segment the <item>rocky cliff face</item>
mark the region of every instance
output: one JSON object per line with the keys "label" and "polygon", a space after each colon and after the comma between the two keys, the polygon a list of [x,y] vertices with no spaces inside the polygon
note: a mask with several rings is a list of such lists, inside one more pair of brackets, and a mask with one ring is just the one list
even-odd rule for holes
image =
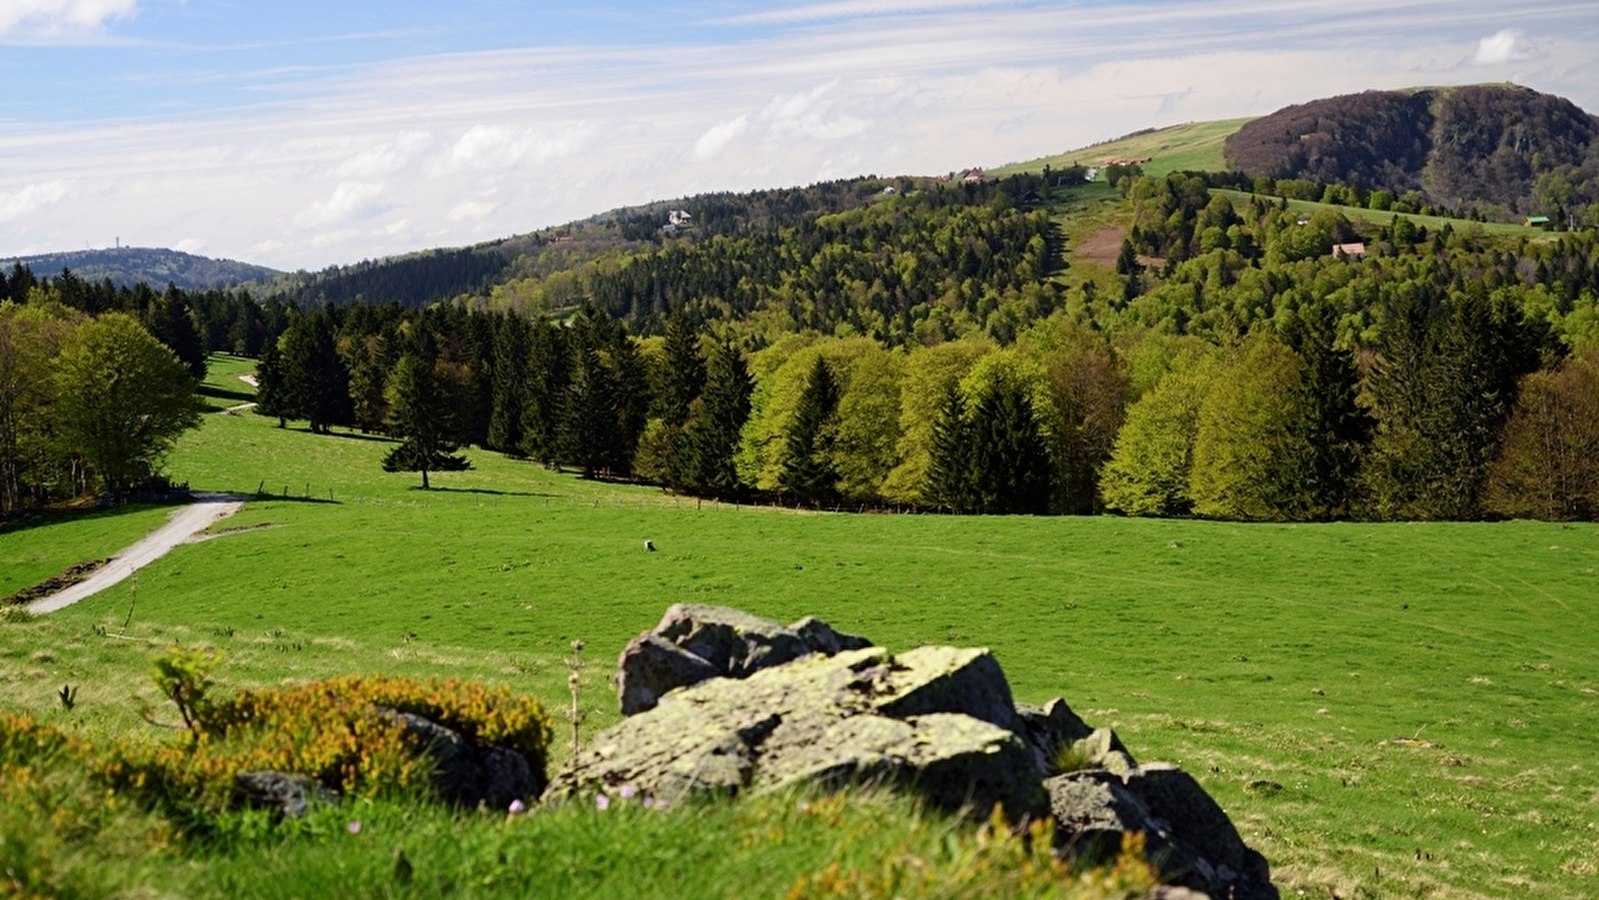
{"label": "rocky cliff face", "polygon": [[984,649],[923,646],[897,655],[810,618],[790,626],[718,607],[674,606],[657,627],[629,644],[618,663],[625,720],[597,736],[555,778],[543,797],[554,802],[589,792],[671,806],[697,794],[733,794],[777,790],[800,784],[885,786],[914,791],[936,806],[986,817],[997,804],[1012,821],[1053,816],[1061,853],[1093,861],[1117,852],[1127,832],[1144,833],[1146,851],[1172,883],[1233,900],[1276,898],[1265,859],[1245,845],[1227,816],[1196,780],[1170,764],[1140,764],[1109,729],[1092,729],[1059,698],[1040,708],[1015,703],[999,662]]}

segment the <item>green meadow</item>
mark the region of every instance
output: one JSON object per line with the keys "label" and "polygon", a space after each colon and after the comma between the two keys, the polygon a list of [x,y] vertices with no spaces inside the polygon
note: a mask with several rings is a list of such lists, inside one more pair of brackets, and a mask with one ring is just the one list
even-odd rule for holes
{"label": "green meadow", "polygon": [[[722,603],[786,621],[811,613],[896,650],[927,643],[989,646],[1021,699],[1039,703],[1059,694],[1092,724],[1114,726],[1140,760],[1170,759],[1196,774],[1269,860],[1284,897],[1589,897],[1599,893],[1599,768],[1593,736],[1599,701],[1599,526],[1532,523],[1263,525],[1165,520],[836,514],[703,503],[642,487],[596,483],[474,450],[472,471],[434,475],[435,491],[378,467],[388,442],[361,434],[316,436],[249,413],[211,415],[168,459],[168,472],[197,489],[266,495],[121,585],[49,617],[0,623],[0,708],[92,735],[151,731],[135,712],[152,651],[173,641],[213,644],[228,654],[216,676],[223,686],[266,685],[349,673],[462,677],[509,685],[563,706],[571,640],[583,639],[584,736],[618,720],[609,678],[620,648],[674,602]],[[81,558],[106,557],[161,520],[164,509],[137,508],[0,531],[0,562],[7,594]],[[249,858],[287,880],[326,835]],[[248,880],[244,861],[207,862],[218,878]],[[213,363],[214,388],[248,391],[227,367]],[[65,683],[79,687],[77,709],[64,711],[54,694]],[[570,752],[557,729],[556,765]]]}
{"label": "green meadow", "polygon": [[1046,164],[1057,170],[1076,164],[1092,167],[1101,165],[1105,159],[1151,157],[1142,167],[1147,174],[1158,178],[1179,171],[1226,171],[1223,149],[1226,138],[1238,131],[1248,118],[1176,125],[1026,162],[1008,164],[988,171],[991,176],[1002,176],[1022,172],[1039,172]]}

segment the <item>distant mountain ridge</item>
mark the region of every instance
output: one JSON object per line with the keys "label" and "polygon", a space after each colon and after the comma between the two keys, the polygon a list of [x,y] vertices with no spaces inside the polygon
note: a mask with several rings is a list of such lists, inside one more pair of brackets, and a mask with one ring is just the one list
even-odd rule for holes
{"label": "distant mountain ridge", "polygon": [[170,283],[188,291],[235,287],[243,283],[269,280],[282,274],[278,270],[228,259],[215,259],[170,249],[134,247],[119,247],[0,258],[0,266],[8,269],[19,262],[40,276],[55,276],[65,269],[80,279],[97,283],[109,278],[117,286],[131,286],[143,281],[158,289]]}
{"label": "distant mountain ridge", "polygon": [[1477,85],[1400,91],[1370,91],[1294,105],[1246,123],[1225,141],[1227,165],[1252,177],[1293,178],[1386,190],[1398,195],[1416,191],[1429,201],[1456,210],[1476,210],[1487,217],[1505,219],[1527,215],[1549,215],[1562,219],[1599,201],[1599,119],[1567,100],[1514,85]]}

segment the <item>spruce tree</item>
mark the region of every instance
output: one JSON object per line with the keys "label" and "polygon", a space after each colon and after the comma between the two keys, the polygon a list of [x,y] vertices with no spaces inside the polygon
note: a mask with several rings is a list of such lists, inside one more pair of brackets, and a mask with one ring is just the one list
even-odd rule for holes
{"label": "spruce tree", "polygon": [[929,467],[923,496],[931,503],[957,513],[971,512],[975,508],[971,432],[967,419],[965,401],[957,383],[952,381],[948,385],[932,429]]}
{"label": "spruce tree", "polygon": [[670,426],[682,426],[688,418],[690,406],[705,388],[708,377],[707,366],[700,352],[698,333],[683,308],[679,307],[668,320],[665,333],[659,395],[657,399],[655,414]]}
{"label": "spruce tree", "polygon": [[1325,302],[1301,310],[1301,315],[1287,327],[1284,337],[1303,362],[1299,404],[1305,415],[1295,425],[1296,438],[1308,456],[1299,466],[1305,481],[1294,509],[1294,517],[1321,520],[1346,517],[1352,508],[1359,465],[1376,422],[1357,402],[1360,375],[1351,352],[1336,348],[1338,311],[1332,304]]}
{"label": "spruce tree", "polygon": [[532,338],[531,329],[527,321],[514,312],[502,317],[496,330],[492,387],[492,407],[486,447],[513,456],[525,456],[523,418],[527,403],[528,369]]}
{"label": "spruce tree", "polygon": [[585,478],[593,478],[610,469],[614,448],[619,441],[619,425],[612,373],[601,352],[600,339],[592,313],[585,311],[574,325],[570,376],[561,406],[559,431],[557,437],[559,462],[579,469]]}
{"label": "spruce tree", "polygon": [[807,379],[785,439],[784,468],[778,480],[781,489],[804,500],[818,501],[831,498],[835,494],[838,475],[831,459],[831,427],[840,397],[840,390],[828,364],[821,356],[817,356]]}
{"label": "spruce tree", "polygon": [[973,492],[976,503],[984,512],[1001,514],[1016,513],[1040,514],[1046,512],[1051,486],[1051,463],[1031,399],[1023,387],[1008,380],[998,380],[979,396],[971,421]]}
{"label": "spruce tree", "polygon": [[683,431],[684,464],[683,481],[697,490],[720,496],[735,494],[741,486],[734,461],[743,428],[750,414],[753,384],[740,351],[728,342],[717,346],[708,360],[703,391],[691,406]]}
{"label": "spruce tree", "polygon": [[429,471],[461,471],[471,467],[464,457],[453,455],[459,447],[452,439],[454,413],[448,393],[438,379],[434,366],[424,359],[409,353],[401,357],[390,377],[386,391],[389,408],[389,426],[391,433],[400,438],[402,442],[386,455],[381,465],[389,472],[416,471],[421,473],[423,490],[430,489]]}
{"label": "spruce tree", "polygon": [[284,377],[284,364],[276,339],[268,339],[263,343],[256,369],[257,414],[278,418],[278,428],[286,428],[286,419],[292,412],[286,393]]}
{"label": "spruce tree", "polygon": [[559,434],[565,400],[568,395],[571,375],[571,350],[568,344],[568,330],[541,318],[533,324],[530,338],[529,357],[523,389],[525,402],[522,418],[522,436],[520,447],[524,454],[547,465],[556,465],[560,456]]}

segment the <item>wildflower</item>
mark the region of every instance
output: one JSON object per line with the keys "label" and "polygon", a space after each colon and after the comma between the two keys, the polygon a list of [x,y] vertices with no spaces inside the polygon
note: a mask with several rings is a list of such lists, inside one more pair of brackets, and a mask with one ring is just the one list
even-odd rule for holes
{"label": "wildflower", "polygon": [[632,799],[636,793],[636,789],[630,784],[625,784],[619,789],[619,794],[622,799],[627,800]]}
{"label": "wildflower", "polygon": [[355,820],[348,823],[346,827],[347,832],[353,835],[360,833],[362,828],[362,824],[359,820]]}
{"label": "wildflower", "polygon": [[646,796],[642,803],[645,808],[656,808],[657,802],[653,796]]}
{"label": "wildflower", "polygon": [[610,798],[606,795],[602,793],[596,796],[595,801],[596,808],[601,811],[604,811],[608,809],[610,804]]}
{"label": "wildflower", "polygon": [[512,815],[516,815],[525,812],[526,807],[521,799],[514,799],[509,806],[509,813]]}

